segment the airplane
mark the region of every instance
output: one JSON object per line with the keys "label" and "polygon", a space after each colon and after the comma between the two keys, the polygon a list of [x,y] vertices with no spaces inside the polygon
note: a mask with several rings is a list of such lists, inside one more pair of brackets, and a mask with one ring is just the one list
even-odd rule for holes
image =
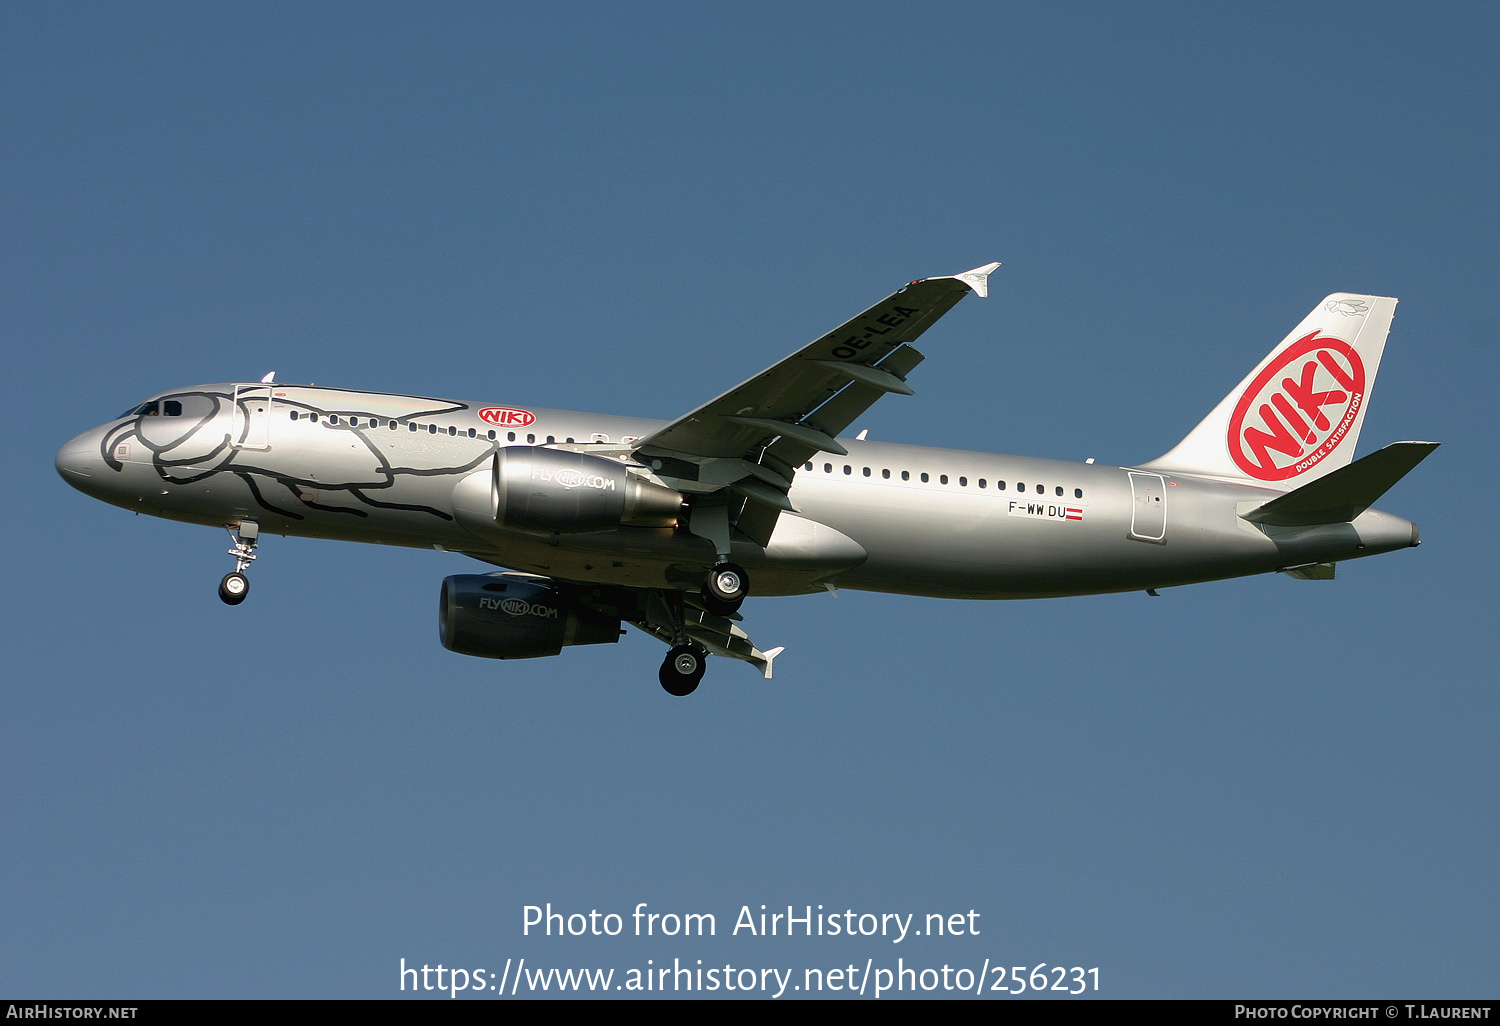
{"label": "airplane", "polygon": [[441,643],[453,652],[502,660],[552,656],[571,646],[618,642],[626,622],[670,646],[658,679],[671,696],[692,694],[711,654],[748,662],[770,680],[780,647],[759,650],[740,624],[746,595],[782,596],[848,589],[961,599],[1015,599],[1142,591],[1270,572],[1307,580],[1331,580],[1340,561],[1419,545],[1417,525],[1371,506],[1438,445],[1408,440],[1353,458],[1397,300],[1342,292],[1328,296],[1175,447],[1155,460],[1123,467],[877,442],[840,435],[880,397],[914,394],[907,377],[925,358],[913,342],[968,293],[987,295],[993,262],[963,273],[916,280],[742,384],[671,421],[280,383],[269,373],[261,381],[207,384],[160,393],[63,445],[55,460],[62,479],[86,494],[139,513],[229,530],[235,566],[218,587],[225,604],[243,602],[261,535],[317,537],[460,552],[500,569],[446,577],[440,592]]}

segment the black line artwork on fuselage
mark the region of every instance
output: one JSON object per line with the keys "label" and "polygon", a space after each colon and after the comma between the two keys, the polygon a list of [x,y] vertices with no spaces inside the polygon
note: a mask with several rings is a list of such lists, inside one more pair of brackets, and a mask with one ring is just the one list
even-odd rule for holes
{"label": "black line artwork on fuselage", "polygon": [[[381,416],[368,411],[325,407],[279,395],[269,401],[265,415],[269,424],[274,409],[314,423],[323,430],[345,432],[360,443],[359,467],[343,478],[326,479],[331,462],[323,452],[316,453],[317,471],[325,477],[302,476],[259,465],[253,460],[259,450],[244,448],[253,422],[248,398],[224,392],[197,390],[159,396],[103,435],[100,452],[109,469],[122,473],[127,462],[147,462],[118,456],[122,446],[138,445],[150,453],[149,463],[164,483],[179,486],[195,484],[225,473],[242,481],[259,507],[288,519],[306,520],[305,514],[286,508],[266,492],[268,484],[285,489],[291,502],[305,509],[368,518],[369,509],[328,503],[329,493],[341,493],[351,501],[372,509],[407,511],[452,521],[452,514],[425,504],[377,499],[368,493],[394,490],[402,479],[462,475],[477,468],[502,447],[498,440],[464,438],[484,445],[483,451],[461,463],[431,467],[396,466],[372,437],[376,423],[395,423],[408,432],[415,420],[470,412],[469,404],[449,402],[397,416]],[[180,411],[169,415],[164,412],[168,402],[180,405]]]}

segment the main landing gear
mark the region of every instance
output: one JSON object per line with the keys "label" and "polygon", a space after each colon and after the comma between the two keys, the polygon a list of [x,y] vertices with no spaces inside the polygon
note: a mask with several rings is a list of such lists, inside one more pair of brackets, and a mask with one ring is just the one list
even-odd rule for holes
{"label": "main landing gear", "polygon": [[669,628],[672,645],[659,671],[659,681],[666,692],[675,697],[684,697],[694,692],[703,678],[706,669],[707,653],[704,648],[693,642],[687,633],[684,596],[681,591],[653,592],[653,599],[660,602],[660,611],[665,613],[664,622],[656,621]]}
{"label": "main landing gear", "polygon": [[671,648],[659,672],[660,683],[668,693],[676,697],[684,697],[691,694],[701,681],[706,669],[706,654],[702,649],[690,644],[680,644]]}
{"label": "main landing gear", "polygon": [[[684,697],[694,692],[703,678],[706,669],[707,653],[703,647],[691,640],[686,631],[684,594],[676,590],[657,594],[665,606],[666,618],[673,644],[660,669],[659,678],[664,690],[676,697]],[[740,566],[726,561],[717,564],[708,573],[700,589],[701,606],[710,613],[722,617],[733,616],[749,592],[748,576]]]}
{"label": "main landing gear", "polygon": [[236,569],[221,580],[218,591],[220,599],[228,605],[239,605],[248,595],[249,583],[245,572],[256,558],[255,550],[258,539],[258,526],[254,521],[242,520],[237,528],[226,525],[235,545],[228,553],[236,558]]}
{"label": "main landing gear", "polygon": [[724,561],[711,569],[701,587],[700,592],[704,607],[710,612],[722,616],[730,616],[736,612],[749,592],[749,582],[745,570],[736,564]]}

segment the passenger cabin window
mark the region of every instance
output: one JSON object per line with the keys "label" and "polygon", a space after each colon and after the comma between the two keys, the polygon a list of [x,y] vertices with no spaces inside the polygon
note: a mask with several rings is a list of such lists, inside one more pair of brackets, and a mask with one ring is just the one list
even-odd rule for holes
{"label": "passenger cabin window", "polygon": [[948,476],[945,474],[940,476],[940,483],[945,485],[948,484],[949,480]]}
{"label": "passenger cabin window", "polygon": [[967,478],[961,476],[959,479],[959,483],[961,487],[966,487],[968,483]]}
{"label": "passenger cabin window", "polygon": [[535,444],[535,435],[529,432],[526,438],[528,444]]}
{"label": "passenger cabin window", "polygon": [[329,420],[330,425],[338,425],[339,419],[337,415],[330,415]]}
{"label": "passenger cabin window", "polygon": [[852,474],[852,469],[850,465],[843,465],[843,472],[846,476]]}
{"label": "passenger cabin window", "polygon": [[978,479],[978,487],[982,489],[986,488],[986,479]]}
{"label": "passenger cabin window", "polygon": [[414,422],[409,422],[409,432],[415,432],[419,430],[419,426]]}
{"label": "passenger cabin window", "polygon": [[450,425],[447,430],[448,435],[453,438],[457,433],[457,429],[455,425]]}
{"label": "passenger cabin window", "polygon": [[394,419],[389,422],[389,430],[397,430],[398,426],[398,422]]}
{"label": "passenger cabin window", "polygon": [[1055,487],[1055,495],[1059,497],[1064,496],[1064,490],[1061,486]]}
{"label": "passenger cabin window", "polygon": [[[507,439],[510,443],[516,441],[516,433],[512,431],[507,433]],[[493,431],[490,436],[493,437]]]}
{"label": "passenger cabin window", "polygon": [[920,475],[921,482],[925,483],[929,482],[929,477],[928,473],[924,472]]}
{"label": "passenger cabin window", "polygon": [[298,411],[292,410],[290,413],[290,419],[293,421],[297,421],[299,416]]}
{"label": "passenger cabin window", "polygon": [[904,481],[910,481],[910,476],[909,471],[901,471],[901,479]]}
{"label": "passenger cabin window", "polygon": [[882,469],[882,478],[889,479],[891,475],[890,469]]}
{"label": "passenger cabin window", "polygon": [[496,433],[494,429],[489,430],[487,435],[488,439],[492,441],[496,439]]}
{"label": "passenger cabin window", "polygon": [[308,414],[308,418],[310,422],[315,423],[319,421],[319,415],[315,412]]}
{"label": "passenger cabin window", "polygon": [[1083,493],[1082,489],[1074,488],[1074,494],[1075,498],[1083,498]]}
{"label": "passenger cabin window", "polygon": [[871,477],[871,468],[867,467],[863,467],[863,476],[867,477]]}
{"label": "passenger cabin window", "polygon": [[1045,488],[1042,484],[1035,485],[1036,494],[1045,494]]}
{"label": "passenger cabin window", "polygon": [[829,463],[825,463],[824,470],[825,473],[832,473],[832,465]]}

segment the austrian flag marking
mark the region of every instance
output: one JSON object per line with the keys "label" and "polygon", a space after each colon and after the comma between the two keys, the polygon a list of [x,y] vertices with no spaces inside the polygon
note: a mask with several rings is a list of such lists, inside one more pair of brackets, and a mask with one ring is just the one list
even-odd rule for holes
{"label": "austrian flag marking", "polygon": [[488,407],[478,410],[478,416],[485,422],[499,426],[510,427],[524,427],[533,424],[536,419],[534,415],[528,411],[520,409],[499,407]]}
{"label": "austrian flag marking", "polygon": [[1306,472],[1333,452],[1346,437],[1365,402],[1366,376],[1361,357],[1350,345],[1334,337],[1319,337],[1316,331],[1293,343],[1255,377],[1236,405],[1230,419],[1227,441],[1230,457],[1244,473],[1259,480],[1276,481],[1289,479]]}

